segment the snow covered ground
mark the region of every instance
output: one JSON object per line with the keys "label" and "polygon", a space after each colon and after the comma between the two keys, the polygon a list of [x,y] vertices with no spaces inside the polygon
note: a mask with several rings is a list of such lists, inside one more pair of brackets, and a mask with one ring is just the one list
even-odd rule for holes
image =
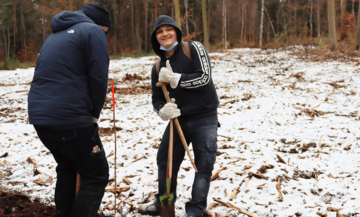
{"label": "snow covered ground", "polygon": [[[328,210],[340,210],[339,213],[348,216],[360,216],[360,96],[360,68],[359,59],[342,58],[337,60],[311,61],[316,57],[304,58],[301,46],[285,50],[235,49],[220,53],[211,53],[211,62],[213,70],[213,78],[220,98],[219,119],[221,126],[218,131],[218,154],[213,173],[220,172],[217,177],[211,184],[208,200],[209,212],[215,216],[247,216],[238,211],[247,211],[257,216],[317,216],[317,212],[326,214]],[[110,82],[114,82],[117,90],[116,100],[117,152],[117,183],[123,190],[117,200],[125,216],[138,216],[136,209],[140,203],[147,203],[154,200],[154,195],[157,191],[157,175],[156,156],[158,144],[167,123],[162,121],[152,109],[150,90],[150,70],[157,57],[127,58],[111,61],[109,77]],[[39,198],[45,203],[53,204],[54,192],[56,179],[55,162],[52,156],[39,140],[32,126],[27,123],[27,95],[35,68],[11,70],[0,72],[0,185],[9,189],[19,190],[34,198]],[[110,167],[110,178],[109,189],[114,187],[114,134],[110,133],[113,123],[111,92],[101,115],[100,128]],[[191,187],[195,173],[187,156],[181,167],[178,178],[178,199],[176,203],[176,213],[178,217],[186,213],[184,206],[191,196]],[[114,213],[114,193],[106,192],[100,209],[106,216]],[[283,198],[281,202],[279,189]]]}

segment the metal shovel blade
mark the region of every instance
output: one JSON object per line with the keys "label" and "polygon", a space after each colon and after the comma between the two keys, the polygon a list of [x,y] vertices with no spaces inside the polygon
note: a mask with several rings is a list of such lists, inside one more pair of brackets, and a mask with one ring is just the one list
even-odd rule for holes
{"label": "metal shovel blade", "polygon": [[168,195],[165,194],[159,197],[161,205],[160,214],[161,217],[175,217],[174,197],[174,196],[172,193]]}
{"label": "metal shovel blade", "polygon": [[169,141],[168,160],[167,164],[166,185],[166,190],[165,194],[161,195],[159,199],[160,201],[160,216],[163,217],[175,217],[174,198],[175,200],[173,193],[170,193],[171,185],[172,172],[173,144],[173,120],[170,120],[170,136]]}

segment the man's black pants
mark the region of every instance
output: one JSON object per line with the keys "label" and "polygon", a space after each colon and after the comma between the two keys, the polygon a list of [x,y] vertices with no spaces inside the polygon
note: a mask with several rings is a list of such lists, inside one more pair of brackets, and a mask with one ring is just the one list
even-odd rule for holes
{"label": "man's black pants", "polygon": [[[94,124],[88,127],[70,130],[56,130],[38,126],[34,126],[41,141],[50,151],[53,155],[58,165],[56,168],[57,178],[55,193],[56,213],[57,217],[79,217],[83,216],[90,217],[95,217],[100,206],[109,177],[109,169],[107,160],[105,154],[98,132],[98,125]],[[76,178],[78,172],[80,175],[80,187],[78,193],[75,198],[76,184]],[[93,154],[93,149],[97,145],[101,150]]]}
{"label": "man's black pants", "polygon": [[[210,181],[214,164],[216,159],[217,145],[217,135],[218,121],[217,114],[207,116],[198,118],[178,118],[183,131],[187,144],[192,144],[195,157],[194,160],[199,173],[195,173],[195,178],[192,187],[192,200],[186,203],[186,213],[190,216],[198,217],[206,210],[207,204],[207,197],[210,185]],[[155,206],[160,209],[159,197],[165,193],[166,187],[166,178],[169,138],[170,129],[168,125],[163,135],[162,140],[157,155],[159,193],[156,196]],[[185,154],[185,150],[183,146],[175,126],[174,125],[173,154],[173,164],[171,186],[170,190],[176,200],[177,175]],[[191,172],[195,172],[192,168]]]}

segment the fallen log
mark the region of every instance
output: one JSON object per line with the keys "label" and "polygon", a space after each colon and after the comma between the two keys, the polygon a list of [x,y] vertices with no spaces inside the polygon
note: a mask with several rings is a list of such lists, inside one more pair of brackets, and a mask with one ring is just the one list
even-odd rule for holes
{"label": "fallen log", "polygon": [[268,164],[264,165],[262,165],[258,170],[258,172],[262,173],[266,173],[266,170],[269,169],[273,169],[274,167],[274,165]]}
{"label": "fallen log", "polygon": [[17,91],[13,91],[5,93],[1,95],[0,96],[2,96],[12,93],[18,93],[25,92],[29,92],[29,90],[19,90]]}
{"label": "fallen log", "polygon": [[251,217],[258,217],[256,215],[247,211],[248,210],[241,209],[238,207],[228,202],[230,208],[235,208],[237,210],[241,213],[242,213]]}
{"label": "fallen log", "polygon": [[328,206],[327,211],[339,211],[343,209],[344,208],[342,208],[329,207]]}
{"label": "fallen log", "polygon": [[125,168],[132,164],[133,163],[138,161],[142,159],[143,158],[148,158],[144,155],[141,157],[136,159],[131,162],[126,166],[125,167]]}
{"label": "fallen log", "polygon": [[217,180],[215,179],[219,178],[220,171],[221,173],[222,171],[228,169],[225,167],[220,169],[212,175],[211,180],[212,181]]}
{"label": "fallen log", "polygon": [[253,176],[258,179],[263,179],[267,180],[269,178],[260,174],[250,172],[249,175],[252,176]]}
{"label": "fallen log", "polygon": [[209,216],[214,217],[216,217],[213,213],[208,210],[206,212]]}
{"label": "fallen log", "polygon": [[[121,193],[121,192],[125,192],[131,189],[129,188],[131,187],[118,187],[120,188],[116,188],[116,192]],[[114,192],[115,190],[115,188],[109,188],[105,189],[105,192]]]}
{"label": "fallen log", "polygon": [[212,203],[208,208],[207,210],[209,210],[219,205],[216,203]]}
{"label": "fallen log", "polygon": [[129,185],[133,183],[126,177],[123,177],[123,182],[124,182]]}
{"label": "fallen log", "polygon": [[322,217],[327,217],[327,214],[322,213],[318,211],[317,212],[316,214]]}
{"label": "fallen log", "polygon": [[257,189],[261,189],[262,186],[266,185],[266,183],[264,183],[259,185],[258,184]]}
{"label": "fallen log", "polygon": [[235,187],[237,188],[234,188],[231,195],[229,199],[231,201],[235,199],[237,195],[240,191],[240,187]]}
{"label": "fallen log", "polygon": [[334,87],[335,88],[345,88],[346,90],[347,86],[338,84],[331,82],[325,82],[323,83],[328,84]]}
{"label": "fallen log", "polygon": [[239,211],[240,213],[245,214],[251,217],[256,217],[256,215],[249,212],[243,209],[241,209],[238,207],[228,202],[222,201],[222,200],[217,198],[213,198],[214,200],[215,201],[219,203],[224,206],[231,208],[233,208]]}
{"label": "fallen log", "polygon": [[279,161],[280,162],[284,164],[286,164],[286,162],[278,155],[276,155]]}
{"label": "fallen log", "polygon": [[279,193],[279,201],[282,202],[283,200],[283,198],[281,190],[281,180],[279,177],[278,180],[276,187]]}

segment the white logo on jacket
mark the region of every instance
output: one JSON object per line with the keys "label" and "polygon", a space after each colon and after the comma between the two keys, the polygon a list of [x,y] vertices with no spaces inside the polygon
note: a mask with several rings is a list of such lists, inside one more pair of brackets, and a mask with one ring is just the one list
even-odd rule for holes
{"label": "white logo on jacket", "polygon": [[74,30],[70,30],[66,32],[73,34],[72,33],[76,32]]}
{"label": "white logo on jacket", "polygon": [[194,41],[193,40],[192,44],[196,50],[198,55],[199,61],[201,65],[201,69],[203,73],[202,76],[191,80],[185,81],[181,81],[180,86],[188,89],[193,88],[197,88],[205,85],[209,83],[211,79],[211,75],[210,70],[211,70],[208,57],[206,54],[205,48],[203,46],[200,42]]}

